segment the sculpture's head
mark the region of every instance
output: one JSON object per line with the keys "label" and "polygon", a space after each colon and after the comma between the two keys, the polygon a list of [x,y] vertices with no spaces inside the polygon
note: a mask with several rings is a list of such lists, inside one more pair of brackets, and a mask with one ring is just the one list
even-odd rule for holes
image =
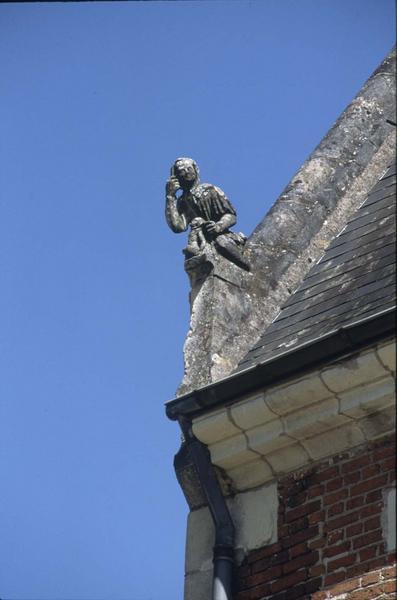
{"label": "sculpture's head", "polygon": [[176,160],[171,170],[171,174],[175,176],[178,180],[180,184],[182,189],[189,189],[198,181],[199,177],[199,171],[197,163],[191,158],[181,157]]}

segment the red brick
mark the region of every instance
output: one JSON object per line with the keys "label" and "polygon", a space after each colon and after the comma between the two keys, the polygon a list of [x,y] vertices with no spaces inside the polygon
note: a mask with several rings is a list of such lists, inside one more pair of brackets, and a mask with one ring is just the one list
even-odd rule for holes
{"label": "red brick", "polygon": [[350,490],[350,495],[353,496],[364,493],[369,491],[374,490],[383,486],[387,483],[387,475],[383,474],[376,477],[369,479],[354,486]]}
{"label": "red brick", "polygon": [[348,580],[338,584],[332,588],[332,595],[335,596],[352,591],[359,587],[359,579],[354,579],[352,580]]}
{"label": "red brick", "polygon": [[384,583],[383,583],[381,587],[383,592],[385,593],[389,593],[397,591],[396,590],[396,581],[389,581]]}
{"label": "red brick", "polygon": [[246,575],[255,574],[268,568],[271,564],[271,557],[267,557],[267,558],[262,559],[253,563],[251,568],[253,573],[249,573]]}
{"label": "red brick", "polygon": [[377,464],[370,465],[364,468],[361,473],[362,479],[363,480],[370,478],[375,476],[381,471],[379,463]]}
{"label": "red brick", "polygon": [[279,523],[278,530],[278,538],[281,539],[288,536],[289,534],[289,527],[286,525],[280,525]]}
{"label": "red brick", "polygon": [[371,516],[375,514],[379,514],[382,510],[383,506],[383,502],[379,502],[374,504],[368,505],[364,507],[360,510],[360,517],[363,518]]}
{"label": "red brick", "polygon": [[380,568],[384,565],[384,557],[380,557],[371,560],[367,562],[368,567],[368,571]]}
{"label": "red brick", "polygon": [[318,534],[318,527],[319,526],[315,525],[303,531],[301,531],[290,537],[282,540],[283,548],[290,548],[290,547],[301,543],[312,538],[316,537]]}
{"label": "red brick", "polygon": [[265,558],[252,564],[252,573],[254,574],[264,570],[271,566],[282,564],[289,561],[289,551],[282,551],[270,557]]}
{"label": "red brick", "polygon": [[359,516],[359,511],[354,511],[356,512],[349,513],[331,520],[326,524],[327,531],[331,531],[335,529],[338,529],[354,522],[358,520]]}
{"label": "red brick", "polygon": [[348,486],[358,482],[361,480],[361,473],[362,472],[358,471],[357,472],[351,473],[348,475],[344,476],[343,480],[343,484],[344,486]]}
{"label": "red brick", "polygon": [[286,502],[286,503],[289,508],[293,508],[301,505],[305,503],[307,498],[307,493],[308,492],[305,491],[295,494],[289,496]]}
{"label": "red brick", "polygon": [[316,577],[325,573],[325,566],[322,564],[312,566],[309,570],[309,573],[310,577]]}
{"label": "red brick", "polygon": [[268,584],[262,584],[262,585],[252,588],[249,592],[249,600],[260,600],[265,596],[269,594],[270,590],[270,585]]}
{"label": "red brick", "polygon": [[358,522],[346,528],[346,536],[349,538],[358,535],[362,532],[363,528],[363,524],[362,522]]}
{"label": "red brick", "polygon": [[338,477],[326,483],[325,490],[327,493],[333,491],[338,490],[342,487],[343,483],[343,479],[342,477]]}
{"label": "red brick", "polygon": [[346,569],[346,578],[349,579],[355,577],[364,573],[370,570],[370,568],[369,563],[362,563],[360,562]]}
{"label": "red brick", "polygon": [[323,537],[316,539],[309,542],[308,545],[310,549],[318,549],[324,547],[326,544],[326,539]]}
{"label": "red brick", "polygon": [[295,557],[305,553],[308,552],[308,546],[307,542],[303,542],[305,543],[302,543],[292,547],[289,552],[291,559],[295,558]]}
{"label": "red brick", "polygon": [[338,583],[346,578],[345,574],[346,573],[342,570],[335,573],[332,573],[328,575],[324,578],[324,585],[326,586],[330,586],[336,583]]}
{"label": "red brick", "polygon": [[380,516],[375,516],[365,521],[364,526],[364,531],[370,531],[372,530],[381,528],[381,523]]}
{"label": "red brick", "polygon": [[377,545],[373,545],[365,548],[359,551],[360,561],[360,562],[364,562],[370,559],[375,557],[377,552]]}
{"label": "red brick", "polygon": [[238,569],[238,577],[241,578],[246,577],[251,574],[251,569],[249,565],[240,565]]}
{"label": "red brick", "polygon": [[[322,587],[322,577],[318,577],[309,581],[305,583],[305,589],[306,593],[311,594],[316,591],[321,587]],[[308,600],[310,600],[310,597],[308,597]]]}
{"label": "red brick", "polygon": [[353,545],[354,549],[360,548],[364,546],[368,546],[382,539],[382,532],[378,530],[377,530],[365,534],[365,535],[361,536],[357,538],[353,541]]}
{"label": "red brick", "polygon": [[312,596],[312,600],[325,600],[329,597],[328,596],[327,592],[321,591],[316,593]]}
{"label": "red brick", "polygon": [[251,591],[249,590],[245,590],[247,591],[242,591],[237,594],[236,599],[237,600],[251,600]]}
{"label": "red brick", "polygon": [[312,486],[308,491],[308,497],[309,499],[314,498],[320,496],[322,496],[324,492],[324,486],[320,484],[319,484]]}
{"label": "red brick", "polygon": [[364,575],[363,576],[361,580],[361,586],[364,587],[378,583],[380,578],[380,572],[378,571],[374,571],[376,572],[371,572]]}
{"label": "red brick", "polygon": [[281,551],[282,547],[280,541],[270,545],[254,551],[249,554],[247,560],[248,563],[251,563],[262,558],[270,556]]}
{"label": "red brick", "polygon": [[359,469],[369,464],[370,462],[370,458],[368,454],[365,454],[361,456],[350,461],[346,463],[341,466],[341,472],[345,474],[346,473],[350,473]]}
{"label": "red brick", "polygon": [[319,556],[317,551],[313,551],[303,555],[299,556],[293,560],[283,565],[283,573],[286,574],[297,571],[302,567],[306,567],[311,566],[317,562]]}
{"label": "red brick", "polygon": [[343,539],[344,537],[344,530],[342,529],[338,529],[340,530],[335,530],[328,533],[327,538],[329,544],[333,544]]}
{"label": "red brick", "polygon": [[381,471],[384,472],[388,470],[395,471],[396,467],[396,457],[394,456],[391,457],[381,463],[380,466]]}
{"label": "red brick", "polygon": [[[301,583],[301,584],[298,585],[294,587],[290,588],[284,592],[284,596],[283,600],[296,600],[299,598],[303,600],[303,596],[305,596],[305,585]],[[281,600],[281,598],[277,598],[277,596],[273,599],[276,600]]]}
{"label": "red brick", "polygon": [[357,496],[353,498],[346,501],[346,508],[347,510],[351,510],[358,507],[362,506],[364,503],[364,496]]}
{"label": "red brick", "polygon": [[379,555],[386,554],[386,544],[384,541],[377,545]]}
{"label": "red brick", "polygon": [[325,520],[325,510],[321,510],[308,515],[308,521],[309,525],[312,525],[321,522]]}
{"label": "red brick", "polygon": [[306,569],[301,569],[303,570],[298,571],[287,576],[281,578],[271,584],[271,592],[274,593],[281,591],[281,590],[285,590],[298,584],[306,579],[307,573]]}
{"label": "red brick", "polygon": [[391,578],[395,578],[397,575],[397,569],[395,564],[393,567],[387,567],[383,569],[382,570],[382,577],[385,579]]}
{"label": "red brick", "polygon": [[346,542],[332,546],[328,547],[329,548],[324,549],[323,554],[324,557],[332,557],[345,552],[349,552],[351,543],[350,541],[346,541]]}
{"label": "red brick", "polygon": [[285,519],[287,523],[319,510],[321,507],[321,500],[315,500],[305,504],[296,508],[289,510],[286,514]]}
{"label": "red brick", "polygon": [[372,600],[378,596],[382,593],[381,590],[380,586],[372,586],[372,587],[365,589],[360,589],[349,594],[349,600]]}
{"label": "red brick", "polygon": [[382,499],[382,490],[376,490],[367,494],[365,498],[365,502],[368,503],[375,502]]}
{"label": "red brick", "polygon": [[288,535],[292,535],[299,531],[301,531],[307,528],[309,524],[308,521],[308,517],[304,517],[297,520],[294,520],[288,527]]}
{"label": "red brick", "polygon": [[338,569],[342,567],[350,566],[355,563],[357,558],[356,554],[350,554],[343,556],[327,563],[327,571],[331,573]]}
{"label": "red brick", "polygon": [[282,567],[278,565],[270,568],[263,571],[250,576],[245,579],[247,587],[253,587],[263,583],[269,582],[275,579],[279,578],[282,573]]}
{"label": "red brick", "polygon": [[396,562],[396,551],[392,552],[387,556],[387,564],[392,564]]}
{"label": "red brick", "polygon": [[341,502],[333,505],[329,508],[327,513],[328,517],[332,517],[342,513],[343,511],[344,513],[344,504],[345,503]]}
{"label": "red brick", "polygon": [[348,490],[347,488],[343,488],[331,494],[324,496],[324,505],[327,506],[331,505],[344,499],[347,498],[348,494]]}
{"label": "red brick", "polygon": [[339,475],[339,467],[337,466],[333,466],[321,472],[317,472],[313,477],[313,479],[316,483],[320,483],[328,480],[334,478]]}
{"label": "red brick", "polygon": [[374,452],[374,461],[381,460],[390,456],[394,456],[395,452],[395,448],[394,447],[390,445],[376,449]]}

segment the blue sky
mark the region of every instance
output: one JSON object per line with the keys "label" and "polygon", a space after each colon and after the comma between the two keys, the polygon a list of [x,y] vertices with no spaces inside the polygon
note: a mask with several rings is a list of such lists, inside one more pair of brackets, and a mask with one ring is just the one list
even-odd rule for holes
{"label": "blue sky", "polygon": [[184,235],[173,235],[164,222],[164,184],[176,156],[193,156],[199,163],[203,180],[220,185],[238,210],[238,229],[250,234],[293,175],[395,42],[393,0],[233,0],[223,1],[0,4],[0,151],[1,173],[0,270],[2,283],[0,352],[1,494],[0,597],[4,600],[176,600],[182,597],[185,523],[188,508],[173,474],[172,458],[179,445],[178,427],[165,418],[163,403],[172,398],[182,375],[182,346],[188,326],[188,281],[183,269]]}

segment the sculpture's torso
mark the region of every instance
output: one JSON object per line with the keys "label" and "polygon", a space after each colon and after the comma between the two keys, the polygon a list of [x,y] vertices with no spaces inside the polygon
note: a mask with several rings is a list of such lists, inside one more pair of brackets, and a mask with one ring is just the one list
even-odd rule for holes
{"label": "sculpture's torso", "polygon": [[223,215],[228,213],[235,215],[236,213],[233,207],[228,199],[221,189],[213,185],[204,183],[198,185],[188,192],[184,192],[178,202],[178,209],[181,214],[184,214],[188,224],[195,218],[199,217],[207,221],[212,221],[216,222],[220,220]]}

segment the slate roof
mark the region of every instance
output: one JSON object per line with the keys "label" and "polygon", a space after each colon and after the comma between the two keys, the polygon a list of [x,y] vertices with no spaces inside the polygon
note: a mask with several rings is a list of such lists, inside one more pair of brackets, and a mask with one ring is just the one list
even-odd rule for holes
{"label": "slate roof", "polygon": [[313,267],[256,344],[239,364],[237,372],[262,363],[283,353],[292,351],[309,342],[337,330],[342,327],[372,316],[395,306],[395,212],[396,190],[396,166],[392,165],[373,188],[364,202],[337,237],[332,242],[318,263]]}

